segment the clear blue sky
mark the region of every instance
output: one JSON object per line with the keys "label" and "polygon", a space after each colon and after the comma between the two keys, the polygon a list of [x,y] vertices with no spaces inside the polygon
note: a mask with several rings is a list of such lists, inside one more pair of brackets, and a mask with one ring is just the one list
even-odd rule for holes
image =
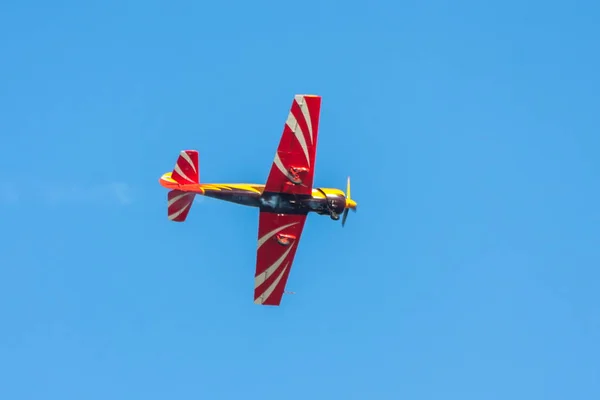
{"label": "clear blue sky", "polygon": [[[203,399],[303,399],[586,400],[600,398],[600,189],[600,53],[598,49],[600,5],[592,1],[420,2],[234,1],[226,2],[172,1],[36,1],[5,2],[0,10],[0,398],[8,400]],[[253,281],[258,211],[209,199],[196,202],[186,224],[171,223],[166,217],[166,190],[158,185],[159,175],[172,169],[180,149],[199,149],[202,182],[265,182],[293,95],[312,92],[324,96],[315,184],[344,188],[347,174],[352,177],[352,193],[360,207],[344,227],[326,217],[310,215],[288,284],[293,292],[278,309],[253,305]]]}

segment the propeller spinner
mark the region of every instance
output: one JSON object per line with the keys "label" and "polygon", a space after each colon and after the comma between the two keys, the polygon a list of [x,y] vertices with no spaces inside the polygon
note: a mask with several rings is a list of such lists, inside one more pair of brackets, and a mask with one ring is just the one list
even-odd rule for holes
{"label": "propeller spinner", "polygon": [[355,213],[357,209],[357,203],[353,200],[351,199],[350,184],[350,177],[348,177],[347,182],[346,199],[346,203],[342,219],[342,227],[344,226],[348,215],[349,209],[352,209]]}

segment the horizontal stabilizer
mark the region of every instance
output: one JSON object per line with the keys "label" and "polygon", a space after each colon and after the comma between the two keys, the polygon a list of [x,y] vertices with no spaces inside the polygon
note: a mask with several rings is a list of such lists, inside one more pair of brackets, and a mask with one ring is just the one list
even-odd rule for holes
{"label": "horizontal stabilizer", "polygon": [[176,190],[172,190],[168,192],[168,217],[171,221],[178,222],[184,222],[188,215],[194,200],[196,194],[192,192],[187,192]]}

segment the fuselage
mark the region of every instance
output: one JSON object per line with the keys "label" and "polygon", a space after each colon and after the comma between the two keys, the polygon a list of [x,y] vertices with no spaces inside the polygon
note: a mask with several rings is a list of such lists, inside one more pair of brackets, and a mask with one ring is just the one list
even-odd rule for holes
{"label": "fuselage", "polygon": [[200,195],[251,207],[256,207],[262,210],[285,214],[305,214],[311,212],[323,215],[328,215],[337,220],[349,201],[349,207],[355,207],[355,203],[351,200],[347,200],[343,191],[336,188],[313,188],[311,195],[299,195],[264,191],[265,185],[259,184],[202,183],[194,184],[180,184],[171,178],[171,171],[163,175],[159,181],[164,188],[193,192]]}

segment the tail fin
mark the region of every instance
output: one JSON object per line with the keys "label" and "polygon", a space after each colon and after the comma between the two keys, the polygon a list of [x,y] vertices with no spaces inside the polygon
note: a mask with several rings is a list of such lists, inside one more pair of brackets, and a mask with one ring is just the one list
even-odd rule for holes
{"label": "tail fin", "polygon": [[188,215],[194,200],[195,196],[195,192],[187,192],[176,190],[172,190],[168,192],[168,217],[171,221],[178,222],[184,222]]}
{"label": "tail fin", "polygon": [[181,151],[172,173],[171,178],[180,184],[195,184],[199,183],[199,155],[197,150],[185,150]]}

